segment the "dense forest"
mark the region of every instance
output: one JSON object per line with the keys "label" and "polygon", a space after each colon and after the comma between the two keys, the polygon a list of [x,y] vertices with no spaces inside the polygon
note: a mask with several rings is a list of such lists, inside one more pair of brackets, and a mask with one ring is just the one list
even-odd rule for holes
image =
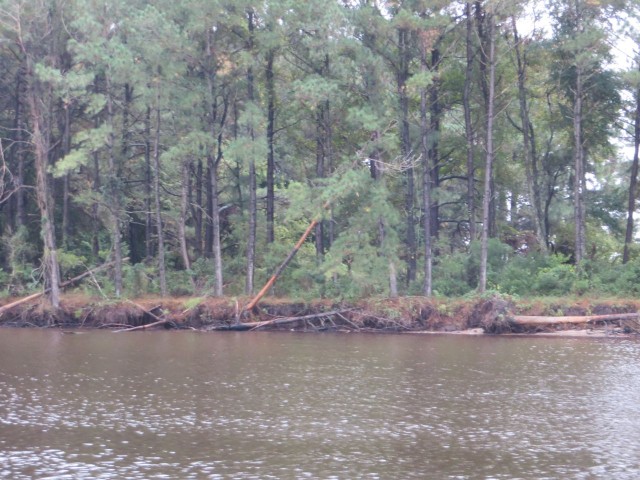
{"label": "dense forest", "polygon": [[640,38],[635,30],[638,3],[624,0],[492,0],[469,2],[432,0],[336,0],[251,2],[247,0],[0,0],[0,161],[0,287],[5,295],[19,295],[48,287],[53,305],[58,305],[62,281],[108,261],[114,266],[85,286],[109,297],[145,295],[241,295],[256,292],[284,259],[313,220],[318,221],[274,288],[274,294],[311,298],[416,295],[456,296],[491,290],[520,295],[609,294],[632,295],[640,291],[640,253],[634,231],[640,127]]}

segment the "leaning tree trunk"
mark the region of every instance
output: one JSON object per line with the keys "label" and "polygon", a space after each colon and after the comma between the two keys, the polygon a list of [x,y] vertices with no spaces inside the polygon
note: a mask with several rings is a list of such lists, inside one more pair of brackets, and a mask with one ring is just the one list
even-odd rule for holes
{"label": "leaning tree trunk", "polygon": [[485,169],[483,204],[483,217],[480,266],[480,275],[478,289],[481,293],[486,292],[487,280],[488,246],[490,215],[490,206],[492,194],[492,173],[494,156],[493,143],[493,135],[495,92],[495,28],[493,15],[488,15],[489,27],[488,35],[489,45],[488,64],[489,70],[487,112],[487,121],[486,144],[487,151]]}
{"label": "leaning tree trunk", "polygon": [[639,161],[640,137],[640,88],[636,92],[636,107],[634,123],[634,153],[631,171],[629,189],[627,219],[623,257],[623,263],[627,263],[630,258],[630,247],[633,241],[634,225],[634,221],[633,217],[635,210],[637,191],[637,181]]}

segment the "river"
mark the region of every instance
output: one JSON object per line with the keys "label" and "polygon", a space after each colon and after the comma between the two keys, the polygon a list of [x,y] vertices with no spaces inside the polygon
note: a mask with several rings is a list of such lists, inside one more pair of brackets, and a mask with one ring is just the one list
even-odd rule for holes
{"label": "river", "polygon": [[343,334],[149,332],[117,333],[98,331],[69,335],[53,330],[1,329],[0,334],[0,478],[104,478],[356,479],[433,479],[595,478],[640,479],[640,343],[634,340]]}

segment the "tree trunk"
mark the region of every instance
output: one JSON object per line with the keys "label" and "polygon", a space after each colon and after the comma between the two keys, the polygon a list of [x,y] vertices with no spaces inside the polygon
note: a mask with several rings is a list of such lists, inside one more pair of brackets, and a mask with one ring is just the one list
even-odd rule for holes
{"label": "tree trunk", "polygon": [[389,278],[390,298],[398,298],[397,275],[396,267],[394,261],[390,259],[389,262]]}
{"label": "tree trunk", "polygon": [[[389,282],[389,295],[392,299],[398,297],[397,270],[394,257],[390,252],[386,245],[385,218],[379,215],[378,222],[378,243],[380,251],[387,259]],[[380,161],[381,148],[378,144],[380,136],[380,131],[375,131],[372,137],[373,144],[373,150],[370,155],[370,173],[373,180],[384,185],[384,170]],[[376,76],[370,72],[365,79],[367,87],[366,89],[367,95],[367,101],[374,104],[378,101],[378,88]]]}
{"label": "tree trunk", "polygon": [[[92,254],[94,259],[98,259],[100,251],[100,246],[99,233],[100,229],[99,210],[99,201],[94,201],[91,207],[91,215],[93,223],[92,228]],[[98,152],[94,152],[93,157],[93,191],[97,199],[101,190],[100,168]]]}
{"label": "tree trunk", "polygon": [[15,130],[16,152],[15,156],[17,167],[15,182],[16,194],[16,221],[18,227],[23,227],[27,225],[26,208],[26,198],[24,186],[24,179],[25,175],[24,170],[25,165],[24,156],[24,148],[23,144],[24,140],[25,118],[25,114],[23,104],[25,93],[25,88],[24,67],[20,66],[16,82],[15,126]]}
{"label": "tree trunk", "polygon": [[474,132],[471,115],[471,93],[473,69],[472,32],[473,24],[470,1],[465,3],[466,27],[466,60],[465,77],[463,97],[463,104],[465,124],[466,152],[467,188],[467,206],[469,218],[469,240],[474,241],[477,236],[476,230],[475,211],[475,191],[474,174],[475,170],[474,159],[474,149],[475,145]]}
{"label": "tree trunk", "polygon": [[[62,223],[62,237],[61,242],[63,249],[69,249],[69,240],[71,236],[71,228],[70,205],[71,200],[70,183],[70,173],[65,173],[63,177],[63,200]],[[70,105],[64,105],[63,134],[62,132],[61,159],[70,152],[71,148],[70,115]]]}
{"label": "tree trunk", "polygon": [[155,112],[156,120],[153,151],[153,159],[154,167],[153,176],[154,196],[156,220],[157,238],[157,250],[160,291],[162,297],[167,296],[166,269],[165,262],[164,239],[160,193],[160,177],[161,173],[160,156],[160,129],[161,125],[160,104],[160,87],[158,83],[156,86],[156,101]]}
{"label": "tree trunk", "polygon": [[481,1],[475,1],[475,14],[477,33],[480,44],[479,47],[478,52],[480,59],[479,64],[480,76],[480,83],[482,94],[485,104],[485,108],[486,110],[489,97],[489,88],[487,70],[489,66],[488,52],[490,49],[490,40],[487,38],[489,33],[486,28],[486,23],[488,19],[488,15]]}
{"label": "tree trunk", "polygon": [[273,243],[275,238],[274,233],[275,197],[274,187],[275,183],[274,179],[275,173],[274,143],[275,125],[275,92],[274,71],[273,67],[275,56],[275,49],[270,49],[267,54],[266,77],[267,105],[267,145],[268,149],[267,162],[267,174],[266,213],[267,235],[267,243]]}
{"label": "tree trunk", "polygon": [[[324,147],[323,151],[325,156],[325,175],[331,176],[333,172],[333,133],[331,113],[331,105],[330,100],[326,100],[324,111]],[[325,248],[329,250],[334,240],[334,232],[333,209],[331,205],[329,208],[328,230]],[[326,60],[325,67],[328,75],[329,69],[329,65],[328,54],[325,58]]]}
{"label": "tree trunk", "polygon": [[[398,298],[397,273],[395,263],[391,254],[388,253],[388,249],[386,245],[386,227],[385,220],[381,215],[378,220],[378,238],[379,246],[382,251],[384,256],[386,256],[388,260],[389,276],[389,296],[392,298]],[[377,181],[384,182],[381,175],[380,175]]]}
{"label": "tree trunk", "polygon": [[254,287],[255,256],[256,248],[257,218],[257,192],[255,162],[252,158],[249,163],[249,227],[247,243],[247,267],[245,287],[245,293],[248,295],[253,293]]}
{"label": "tree trunk", "polygon": [[[257,190],[255,161],[254,156],[250,154],[249,163],[249,226],[246,257],[247,266],[245,286],[245,293],[249,295],[253,293],[254,285],[255,258],[256,248],[257,214]],[[247,12],[247,16],[249,35],[248,50],[253,55],[254,13],[250,7]],[[253,105],[255,100],[253,70],[250,65],[247,70],[248,100],[249,104]],[[255,133],[252,125],[250,125],[248,134],[252,145],[255,141]]]}
{"label": "tree trunk", "polygon": [[634,153],[630,177],[628,203],[627,221],[626,225],[625,240],[623,255],[623,263],[627,263],[630,258],[630,247],[633,243],[634,223],[634,216],[637,194],[637,181],[639,162],[640,136],[640,88],[636,92],[636,108],[634,122]]}
{"label": "tree trunk", "polygon": [[[422,195],[424,215],[423,227],[424,243],[424,275],[423,292],[424,296],[429,297],[432,295],[432,222],[431,218],[433,212],[432,208],[431,189],[432,177],[431,172],[434,166],[432,162],[434,147],[432,144],[434,140],[433,122],[429,123],[427,118],[428,106],[428,95],[430,88],[422,87],[420,93],[420,116],[421,138],[421,153],[423,172],[423,186]],[[427,50],[430,46],[430,39],[426,38],[421,38],[421,74],[426,75],[428,71]],[[433,103],[433,94],[431,98]]]}
{"label": "tree trunk", "polygon": [[527,62],[524,54],[521,50],[521,42],[518,33],[515,16],[511,16],[511,20],[514,37],[514,49],[516,54],[518,83],[519,106],[522,130],[525,161],[525,168],[528,192],[534,210],[533,215],[535,234],[540,248],[545,252],[547,248],[546,242],[547,236],[545,231],[544,216],[539,179],[538,163],[533,126],[530,119],[525,84]]}
{"label": "tree trunk", "polygon": [[[322,128],[323,136],[322,153],[324,157],[323,162],[323,172],[324,176],[330,176],[333,172],[333,132],[331,110],[331,103],[330,99],[326,99],[322,111]],[[327,228],[328,232],[326,240],[325,249],[329,250],[334,240],[334,233],[333,210],[332,206],[329,206],[329,219]],[[324,57],[323,75],[329,79],[330,73],[330,55],[326,53]]]}
{"label": "tree trunk", "polygon": [[114,256],[114,282],[115,296],[118,297],[122,294],[122,254],[121,235],[120,210],[121,212],[118,170],[115,156],[114,145],[114,131],[115,123],[114,119],[115,115],[113,104],[112,90],[109,77],[107,75],[107,84],[106,88],[108,124],[110,126],[107,140],[108,154],[108,166],[109,170],[108,179],[108,198],[106,203],[108,204],[111,220],[111,231]]}
{"label": "tree trunk", "polygon": [[144,186],[145,218],[145,252],[146,260],[150,261],[153,256],[152,216],[152,210],[151,206],[152,200],[152,179],[151,156],[151,107],[147,106],[145,121],[145,179]]}
{"label": "tree trunk", "polygon": [[584,166],[585,162],[584,155],[584,149],[582,135],[582,114],[583,86],[583,72],[581,66],[577,64],[576,69],[576,83],[573,113],[574,145],[574,212],[575,234],[575,264],[579,267],[585,257],[586,252],[585,215],[584,197],[585,177]]}
{"label": "tree trunk", "polygon": [[489,42],[489,51],[488,60],[489,72],[488,87],[487,120],[486,145],[487,151],[486,157],[483,202],[483,216],[480,269],[480,275],[478,289],[481,293],[486,292],[487,280],[488,246],[490,215],[490,205],[492,197],[492,172],[494,156],[493,143],[493,133],[495,90],[495,29],[493,13],[487,15],[489,24],[488,38]]}
{"label": "tree trunk", "polygon": [[[218,174],[218,168],[223,155],[222,144],[224,127],[227,117],[229,99],[224,100],[222,113],[218,122],[218,108],[216,86],[215,82],[216,76],[216,62],[211,57],[208,63],[211,69],[207,76],[207,82],[210,106],[209,127],[211,137],[217,140],[217,153],[215,157],[212,150],[208,152],[207,161],[207,200],[208,226],[206,236],[206,252],[212,254],[214,267],[214,279],[213,294],[218,297],[223,295],[223,277],[221,243]],[[209,56],[213,54],[211,32],[207,35],[207,50]],[[199,163],[199,172],[203,169]]]}
{"label": "tree trunk", "polygon": [[397,88],[400,111],[400,144],[403,166],[405,170],[405,197],[406,231],[405,235],[407,266],[407,275],[406,280],[407,286],[415,280],[417,267],[416,252],[415,216],[414,199],[415,195],[414,170],[411,160],[411,143],[409,127],[409,102],[406,84],[409,78],[409,32],[405,29],[398,29],[399,57],[400,65],[397,75]]}
{"label": "tree trunk", "polygon": [[[190,203],[192,211],[192,216],[194,219],[194,234],[195,252],[196,258],[200,258],[203,253],[202,242],[203,218],[202,211],[203,207],[202,203],[203,169],[202,159],[199,157],[197,164],[195,175],[195,195],[196,193],[195,203],[190,197]],[[189,193],[192,194],[192,190],[190,189]]]}
{"label": "tree trunk", "polygon": [[128,159],[129,155],[129,146],[131,134],[130,129],[130,108],[132,100],[133,90],[131,86],[127,83],[124,87],[124,101],[122,113],[122,144],[121,148],[122,158],[125,163]]}
{"label": "tree trunk", "polygon": [[49,164],[49,151],[50,147],[48,139],[50,126],[47,121],[48,114],[45,110],[45,103],[51,96],[50,87],[46,87],[47,92],[39,92],[37,88],[33,62],[28,58],[27,73],[28,77],[27,86],[27,101],[30,109],[31,125],[31,141],[34,148],[34,155],[36,175],[36,197],[41,216],[41,229],[44,247],[43,259],[50,296],[49,297],[51,304],[54,308],[59,308],[60,300],[60,273],[57,255],[53,209],[53,201],[51,197],[49,176],[48,172]]}
{"label": "tree trunk", "polygon": [[205,235],[204,250],[206,256],[211,258],[213,250],[213,227],[214,207],[214,203],[217,203],[217,195],[218,193],[213,185],[211,180],[214,174],[218,175],[212,171],[212,154],[210,154],[207,164],[206,180],[206,193],[207,197],[206,210]]}
{"label": "tree trunk", "polygon": [[[190,184],[189,178],[190,174],[189,166],[188,162],[184,162],[181,169],[182,178],[181,187],[180,217],[178,223],[179,235],[180,249],[184,267],[187,270],[191,270],[191,263],[188,250],[188,246],[186,232],[186,226],[188,207],[189,184]],[[195,284],[190,273],[191,284],[193,288],[195,288]]]}
{"label": "tree trunk", "polygon": [[[324,113],[323,113],[325,106],[324,102],[319,105],[316,115],[316,178],[321,179],[325,177],[324,154],[324,139]],[[322,262],[325,250],[324,243],[324,222],[320,219],[315,228],[315,240],[316,254],[318,265]]]}
{"label": "tree trunk", "polygon": [[[434,78],[429,89],[430,114],[429,127],[430,130],[428,142],[428,153],[431,175],[431,187],[438,189],[440,184],[439,143],[441,112],[441,107],[439,95],[440,82],[437,77],[440,61],[440,52],[437,43],[440,39],[435,39],[436,44],[431,51],[431,64],[430,69],[434,74]],[[431,212],[430,216],[431,228],[431,236],[437,238],[439,234],[439,202],[435,199],[431,198]]]}
{"label": "tree trunk", "polygon": [[209,170],[210,175],[209,182],[211,186],[212,194],[211,198],[212,204],[212,214],[211,218],[212,228],[212,249],[214,264],[214,295],[219,297],[223,295],[223,282],[222,259],[221,249],[220,228],[220,220],[218,198],[217,162],[212,162],[213,164]]}

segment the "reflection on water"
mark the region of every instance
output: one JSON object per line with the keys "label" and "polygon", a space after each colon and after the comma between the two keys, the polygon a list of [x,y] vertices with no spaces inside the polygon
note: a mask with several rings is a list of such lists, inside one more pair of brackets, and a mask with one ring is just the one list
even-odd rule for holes
{"label": "reflection on water", "polygon": [[587,478],[640,478],[640,343],[627,340],[516,338],[475,338],[416,335],[331,335],[252,333],[143,332],[124,334],[94,332],[68,336],[55,331],[27,330],[0,330],[0,477],[5,478]]}

